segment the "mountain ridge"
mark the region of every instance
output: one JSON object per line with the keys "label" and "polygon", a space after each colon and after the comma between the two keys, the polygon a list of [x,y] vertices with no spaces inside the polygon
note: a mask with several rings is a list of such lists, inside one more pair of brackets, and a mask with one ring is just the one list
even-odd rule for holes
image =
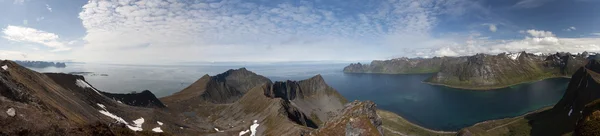
{"label": "mountain ridge", "polygon": [[[578,54],[562,53],[548,54],[528,53],[523,51],[515,53],[502,53],[493,55],[487,54],[478,54],[470,56],[452,57],[436,57],[427,59],[419,58],[412,59],[406,58],[402,58],[383,61],[373,61],[370,65],[356,64],[351,64],[344,68],[344,73],[369,73],[392,74],[404,74],[435,73],[423,82],[435,85],[441,85],[454,88],[459,88],[473,90],[488,90],[506,87],[517,84],[550,78],[561,77],[567,77],[574,73],[576,69],[584,65],[584,60],[591,54],[586,52]],[[428,62],[430,68],[424,68],[420,64],[424,62]],[[420,71],[416,72],[405,71],[406,69],[413,69],[410,71]],[[393,72],[403,70],[405,72]]]}

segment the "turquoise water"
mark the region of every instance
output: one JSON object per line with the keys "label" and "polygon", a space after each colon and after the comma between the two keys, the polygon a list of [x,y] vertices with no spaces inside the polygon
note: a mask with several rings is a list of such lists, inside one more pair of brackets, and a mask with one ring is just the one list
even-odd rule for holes
{"label": "turquoise water", "polygon": [[569,79],[557,78],[522,84],[506,88],[487,91],[473,91],[426,84],[421,82],[432,74],[394,75],[370,74],[346,74],[341,71],[346,64],[284,65],[242,65],[220,66],[192,65],[185,66],[114,65],[99,64],[72,64],[63,69],[54,68],[33,69],[42,72],[94,72],[98,74],[106,74],[110,76],[85,76],[88,81],[97,88],[108,92],[125,93],[133,91],[150,90],[159,97],[166,96],[183,89],[205,74],[214,75],[232,69],[243,67],[258,74],[268,77],[274,81],[289,80],[302,80],[320,73],[329,85],[336,89],[349,100],[371,100],[377,103],[379,108],[394,112],[402,116],[408,120],[424,127],[436,130],[453,131],[487,120],[518,116],[543,107],[554,105],[562,96],[568,84]]}

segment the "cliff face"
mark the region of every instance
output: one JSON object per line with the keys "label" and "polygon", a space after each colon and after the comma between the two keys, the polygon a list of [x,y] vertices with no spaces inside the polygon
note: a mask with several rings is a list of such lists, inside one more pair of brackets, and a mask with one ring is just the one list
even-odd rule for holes
{"label": "cliff face", "polygon": [[343,105],[348,101],[340,95],[337,91],[327,85],[324,80],[320,75],[318,75],[309,79],[300,81],[295,81],[275,82],[270,90],[266,90],[265,93],[266,96],[272,98],[280,98],[286,101],[293,103],[295,107],[299,110],[309,115],[311,119],[319,123],[321,123],[328,120],[344,107]]}
{"label": "cliff face", "polygon": [[382,61],[378,60],[374,60],[369,64],[361,64],[359,63],[355,64],[351,64],[345,67],[343,71],[347,73],[371,73],[394,74],[403,74],[426,73],[434,73],[439,71],[442,64],[445,61],[451,60],[457,58],[451,57],[435,57],[430,59],[412,58],[411,59],[407,58],[400,58]]}
{"label": "cliff face", "polygon": [[503,53],[496,55],[479,54],[470,56],[465,59],[458,59],[444,62],[441,70],[425,81],[436,84],[446,85],[451,87],[473,89],[487,89],[500,88],[520,83],[555,77],[563,77],[574,73],[574,69],[583,66],[585,58],[581,55],[572,55],[567,53],[563,54],[559,53],[545,56],[540,54],[540,56],[524,52],[509,54]]}

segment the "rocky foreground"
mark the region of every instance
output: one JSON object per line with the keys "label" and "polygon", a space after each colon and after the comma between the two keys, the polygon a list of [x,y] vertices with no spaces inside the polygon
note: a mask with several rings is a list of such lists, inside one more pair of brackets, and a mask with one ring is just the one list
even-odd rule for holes
{"label": "rocky foreground", "polygon": [[349,102],[334,89],[328,86],[320,75],[301,81],[283,81],[273,82],[266,78],[244,69],[233,70],[214,76],[204,76],[187,88],[170,96],[158,99],[149,91],[126,94],[115,94],[99,91],[84,80],[83,76],[57,73],[38,73],[23,67],[11,61],[0,61],[0,80],[0,116],[0,135],[195,135],[350,135],[383,135],[382,121],[376,112],[376,105],[372,102]]}
{"label": "rocky foreground", "polygon": [[343,69],[345,73],[371,73],[394,74],[433,73],[432,77],[425,80],[425,82],[433,84],[457,88],[480,90],[486,90],[498,88],[503,88],[508,86],[526,82],[530,82],[548,78],[561,77],[568,77],[574,73],[578,68],[584,65],[589,53],[585,52],[580,54],[561,53],[551,54],[535,54],[523,52],[517,53],[503,53],[495,55],[481,54],[477,54],[472,56],[454,57],[436,57],[428,59],[419,58],[411,59],[405,58],[382,61],[374,61],[370,64],[351,64]]}

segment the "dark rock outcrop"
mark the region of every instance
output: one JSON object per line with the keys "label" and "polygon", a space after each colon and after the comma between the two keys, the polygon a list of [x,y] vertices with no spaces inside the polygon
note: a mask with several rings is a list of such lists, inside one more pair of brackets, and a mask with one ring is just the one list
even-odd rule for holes
{"label": "dark rock outcrop", "polygon": [[165,108],[166,106],[151,92],[147,90],[138,93],[118,94],[116,93],[100,92],[104,95],[120,103],[126,104],[131,106],[142,107],[148,107],[153,108],[151,107],[161,108]]}

